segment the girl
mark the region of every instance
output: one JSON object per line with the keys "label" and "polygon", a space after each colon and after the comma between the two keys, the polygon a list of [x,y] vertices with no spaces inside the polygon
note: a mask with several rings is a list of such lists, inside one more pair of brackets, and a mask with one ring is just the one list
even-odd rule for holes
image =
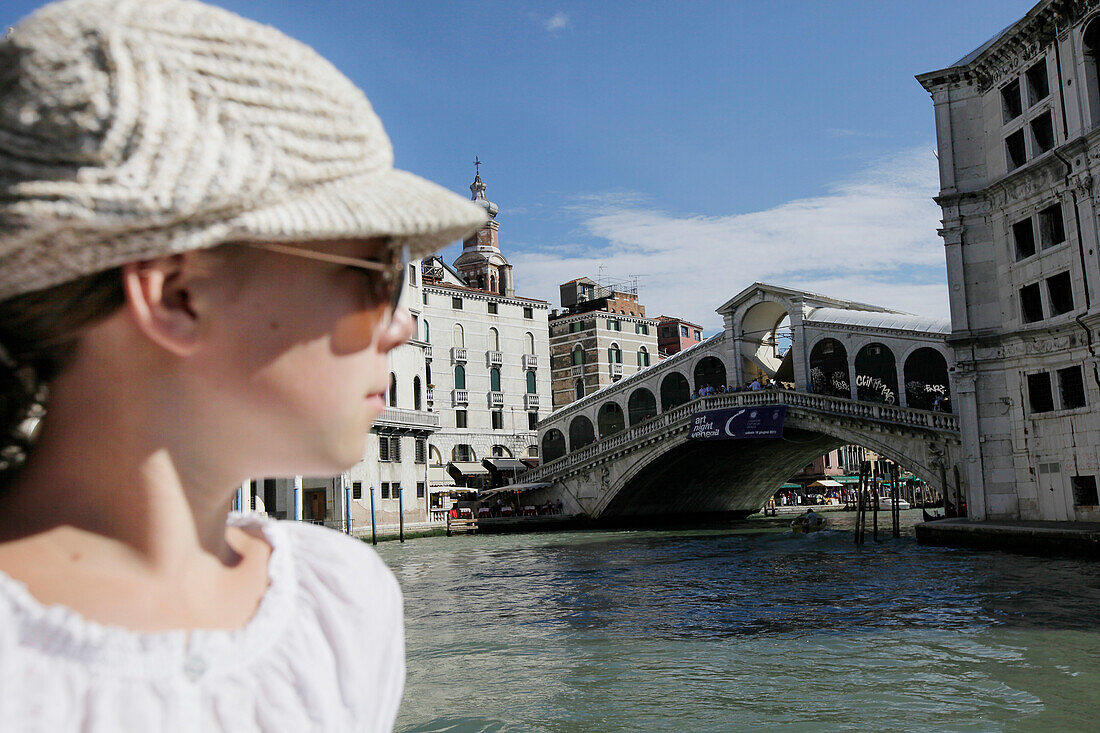
{"label": "girl", "polygon": [[404,677],[401,601],[395,579],[365,544],[326,529],[225,513],[233,490],[251,476],[336,475],[361,459],[371,421],[384,409],[388,353],[409,338],[412,318],[398,303],[407,262],[477,229],[484,210],[393,166],[390,143],[364,95],[307,46],[223,10],[187,0],[67,0],[38,10],[0,42],[0,429],[9,433],[0,445],[0,725],[5,731],[390,730],[397,713]]}

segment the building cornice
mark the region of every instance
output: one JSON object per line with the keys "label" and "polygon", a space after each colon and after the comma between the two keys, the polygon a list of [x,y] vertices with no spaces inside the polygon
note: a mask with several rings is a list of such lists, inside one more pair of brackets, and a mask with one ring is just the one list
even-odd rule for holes
{"label": "building cornice", "polygon": [[1018,73],[1019,68],[1039,56],[1062,32],[1100,5],[1100,0],[1047,0],[1036,5],[1021,19],[1000,34],[977,53],[963,58],[966,63],[918,75],[917,79],[930,93],[937,87],[953,83],[974,84],[983,92],[998,85],[1007,77]]}
{"label": "building cornice", "polygon": [[601,317],[616,320],[647,324],[648,325],[657,325],[658,321],[655,319],[642,316],[633,316],[607,311],[594,310],[573,314],[567,314],[549,318],[550,324],[559,324],[587,320],[592,318]]}
{"label": "building cornice", "polygon": [[423,290],[428,293],[434,293],[444,295],[456,295],[473,300],[477,300],[516,305],[532,306],[548,310],[550,305],[547,301],[516,296],[504,296],[466,287],[435,283],[430,284],[424,283]]}

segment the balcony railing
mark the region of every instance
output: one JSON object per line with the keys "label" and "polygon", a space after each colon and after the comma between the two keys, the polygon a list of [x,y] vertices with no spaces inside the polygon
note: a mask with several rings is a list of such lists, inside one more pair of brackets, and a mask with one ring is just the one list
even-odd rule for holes
{"label": "balcony railing", "polygon": [[525,410],[530,410],[537,409],[540,407],[539,394],[531,394],[529,393],[524,395],[524,404]]}
{"label": "balcony railing", "polygon": [[426,429],[436,430],[440,427],[440,414],[400,408],[388,407],[375,419],[375,424],[390,427]]}
{"label": "balcony railing", "polygon": [[527,354],[522,357],[523,369],[538,369],[538,356],[534,354]]}
{"label": "balcony railing", "polygon": [[572,365],[570,369],[570,377],[576,377],[583,376],[585,372],[585,365],[582,364],[578,365]]}
{"label": "balcony railing", "polygon": [[431,360],[433,357],[433,348],[431,344],[424,344],[423,349],[423,355],[426,360]]}
{"label": "balcony railing", "polygon": [[504,404],[504,396],[502,392],[492,391],[488,393],[489,401],[490,408],[501,408]]}
{"label": "balcony railing", "polygon": [[623,365],[620,363],[609,363],[610,373],[613,377],[617,376],[621,377],[623,373]]}
{"label": "balcony railing", "polygon": [[501,366],[503,363],[503,356],[502,352],[490,350],[486,352],[487,362],[490,367],[495,366]]}
{"label": "balcony railing", "polygon": [[426,388],[426,401],[430,404],[434,402],[434,388]]}
{"label": "balcony railing", "polygon": [[462,347],[452,347],[451,352],[451,357],[452,363],[463,363],[467,362],[467,350]]}
{"label": "balcony railing", "polygon": [[453,405],[468,405],[469,401],[469,395],[467,390],[462,390],[456,389],[452,391],[452,401]]}

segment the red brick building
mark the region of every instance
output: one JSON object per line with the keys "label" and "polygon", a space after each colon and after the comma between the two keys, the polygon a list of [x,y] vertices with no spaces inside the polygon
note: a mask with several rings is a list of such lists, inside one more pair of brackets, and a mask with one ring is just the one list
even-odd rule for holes
{"label": "red brick building", "polygon": [[677,353],[701,341],[702,337],[702,326],[682,319],[659,315],[657,332],[659,352],[663,355],[669,355]]}

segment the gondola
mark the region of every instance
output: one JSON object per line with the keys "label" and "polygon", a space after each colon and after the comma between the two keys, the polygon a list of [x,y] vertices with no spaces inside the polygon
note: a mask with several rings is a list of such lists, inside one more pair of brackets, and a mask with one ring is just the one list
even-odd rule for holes
{"label": "gondola", "polygon": [[926,510],[922,506],[923,520],[926,522],[930,522],[940,520],[944,518],[944,514],[931,514]]}

